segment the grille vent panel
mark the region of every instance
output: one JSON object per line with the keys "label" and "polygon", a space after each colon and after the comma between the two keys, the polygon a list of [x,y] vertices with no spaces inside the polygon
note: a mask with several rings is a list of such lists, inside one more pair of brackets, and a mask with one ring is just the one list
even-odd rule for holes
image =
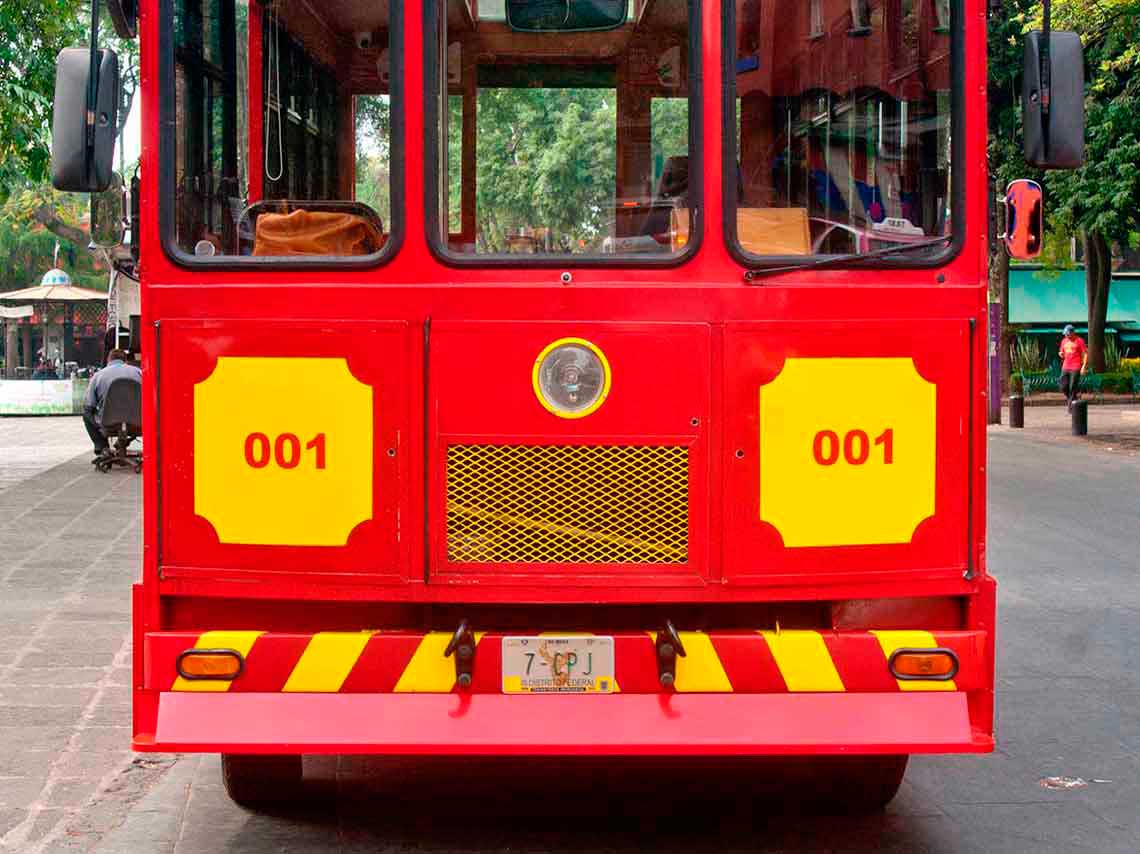
{"label": "grille vent panel", "polygon": [[457,444],[447,448],[447,560],[452,563],[489,563],[684,564],[688,562],[689,501],[688,448],[675,446],[621,446]]}

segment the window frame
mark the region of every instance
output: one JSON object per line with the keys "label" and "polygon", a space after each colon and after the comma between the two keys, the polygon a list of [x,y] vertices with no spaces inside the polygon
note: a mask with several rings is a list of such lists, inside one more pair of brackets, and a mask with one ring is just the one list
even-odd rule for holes
{"label": "window frame", "polygon": [[[951,191],[949,195],[951,229],[947,246],[943,251],[921,259],[885,259],[829,264],[829,268],[835,270],[933,269],[946,266],[960,254],[965,244],[965,205],[964,62],[965,33],[964,29],[963,0],[950,0],[950,175]],[[724,238],[730,256],[745,269],[755,270],[809,264],[814,261],[838,257],[834,254],[774,255],[756,255],[745,250],[740,243],[737,218],[738,194],[735,165],[738,157],[736,133],[737,107],[735,67],[736,39],[735,0],[722,0],[722,76],[730,85],[723,86],[722,117],[722,185]]]}
{"label": "window frame", "polygon": [[703,54],[701,48],[701,4],[717,0],[689,0],[689,60],[687,68],[689,91],[689,182],[690,238],[682,252],[662,257],[652,255],[554,254],[465,254],[451,250],[442,235],[440,220],[448,215],[440,203],[441,181],[448,178],[441,173],[444,163],[441,156],[440,107],[446,103],[445,69],[447,37],[446,16],[441,14],[442,0],[424,0],[424,41],[423,45],[424,75],[423,105],[425,128],[424,170],[425,236],[429,251],[443,265],[458,268],[673,268],[687,263],[697,254],[703,242],[704,168],[706,157],[702,143]]}
{"label": "window frame", "polygon": [[[211,270],[220,271],[257,269],[278,270],[373,269],[390,263],[401,247],[405,234],[405,153],[404,26],[403,4],[394,2],[390,5],[389,34],[391,127],[390,164],[391,221],[386,242],[378,252],[360,256],[279,256],[225,255],[202,257],[187,252],[178,245],[176,226],[177,204],[177,134],[161,133],[158,140],[159,236],[166,257],[179,267],[199,271]],[[160,0],[159,50],[159,121],[161,127],[176,127],[175,105],[176,63],[174,40],[175,0]]]}

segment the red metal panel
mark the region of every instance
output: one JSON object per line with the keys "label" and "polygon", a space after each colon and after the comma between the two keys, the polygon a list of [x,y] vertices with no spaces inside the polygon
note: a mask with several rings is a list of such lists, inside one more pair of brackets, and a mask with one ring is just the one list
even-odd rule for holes
{"label": "red metal panel", "polygon": [[679,754],[698,755],[987,752],[993,748],[992,738],[971,731],[964,695],[956,693],[707,695],[511,696],[500,695],[190,694],[161,693],[155,733],[136,736],[135,750],[246,753],[366,754],[558,754],[562,755]]}
{"label": "red metal panel", "polygon": [[[266,319],[253,321],[224,320],[212,321],[175,320],[162,324],[161,387],[158,391],[163,429],[159,456],[166,463],[162,472],[162,569],[164,577],[280,578],[285,571],[339,577],[347,581],[398,581],[409,560],[397,534],[401,509],[407,514],[408,453],[403,440],[410,433],[405,365],[409,339],[406,324],[339,321],[314,322]],[[195,388],[215,372],[220,357],[303,357],[313,359],[344,359],[353,378],[372,389],[372,517],[357,525],[343,546],[295,546],[222,543],[212,523],[195,513]],[[215,448],[215,453],[241,459],[242,447]],[[304,408],[306,399],[299,396],[294,405]]]}
{"label": "red metal panel", "polygon": [[[969,325],[964,321],[941,320],[913,321],[871,320],[854,322],[728,323],[726,330],[726,450],[733,455],[725,470],[726,530],[724,544],[725,576],[730,583],[781,585],[800,583],[810,578],[825,582],[858,576],[864,579],[960,577],[966,568],[968,549],[968,503]],[[805,359],[911,359],[919,376],[936,387],[935,513],[916,527],[908,544],[798,547],[786,547],[777,528],[760,518],[761,493],[765,487],[765,460],[759,457],[761,423],[758,399],[780,374],[788,358]],[[813,390],[803,406],[821,406],[836,389],[823,386]],[[861,500],[888,509],[898,495],[861,495]],[[812,452],[812,435],[802,436],[802,452],[809,463]],[[866,395],[876,394],[876,376],[865,376]]]}
{"label": "red metal panel", "polygon": [[[394,690],[424,638],[423,632],[386,632],[373,633],[359,653],[349,651],[337,660],[326,659],[324,664],[342,666],[348,675],[339,687],[330,689],[342,693],[386,693]],[[713,660],[700,666],[723,669],[733,693],[782,693],[789,690],[765,636],[759,631],[711,631]],[[819,632],[830,661],[799,664],[799,669],[835,666],[845,692],[894,693],[900,688],[889,672],[886,655],[876,636],[870,632]],[[226,690],[242,693],[281,692],[309,646],[313,634],[265,632],[251,646],[242,673]],[[662,694],[652,636],[648,632],[615,632],[615,679],[622,693]],[[959,693],[988,690],[987,633],[972,631],[938,631],[934,636],[937,645],[954,651],[960,665],[953,686]],[[177,656],[198,644],[201,632],[164,632],[149,634],[141,645],[148,665],[143,686],[151,691],[167,691],[175,684]],[[501,658],[503,632],[488,632],[478,642],[470,694],[502,693]],[[407,684],[408,691],[424,690],[422,684]]]}
{"label": "red metal panel", "polygon": [[[445,322],[432,324],[430,349],[429,428],[433,576],[452,582],[464,579],[477,583],[534,583],[536,577],[571,582],[582,577],[611,576],[610,584],[629,585],[696,580],[707,573],[710,404],[710,337],[708,324],[658,323],[610,323],[586,321],[573,323]],[[506,566],[446,561],[446,446],[462,444],[524,444],[675,445],[689,448],[689,558],[685,565],[636,565],[514,564]],[[586,338],[605,354],[613,377],[609,395],[599,409],[584,418],[564,419],[546,410],[535,395],[530,379],[535,360],[548,344],[563,337]]]}

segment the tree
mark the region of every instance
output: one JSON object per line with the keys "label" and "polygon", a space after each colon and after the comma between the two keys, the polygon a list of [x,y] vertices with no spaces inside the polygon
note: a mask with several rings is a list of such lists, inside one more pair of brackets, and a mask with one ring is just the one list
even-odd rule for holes
{"label": "tree", "polygon": [[[1022,155],[1023,144],[1020,97],[1022,78],[1024,32],[1038,5],[1036,0],[1000,0],[988,23],[988,76],[987,99],[989,135],[987,150],[988,167],[993,191],[1002,192],[1009,181],[1017,178],[1041,178],[1036,170],[1028,169]],[[1009,321],[1009,271],[1010,259],[1001,240],[997,239],[998,228],[991,231],[989,280],[991,300],[1001,304],[1001,337],[1000,352],[1002,381],[1007,383],[1011,370],[1011,346],[1013,334]]]}
{"label": "tree", "polygon": [[84,30],[79,3],[74,0],[22,0],[0,5],[0,203],[7,197],[7,189],[24,181],[45,182],[48,176],[51,105],[54,90],[55,57],[62,48],[82,43]]}
{"label": "tree", "polygon": [[[75,214],[83,210],[51,189],[48,183],[50,160],[50,130],[56,55],[65,47],[81,45],[89,38],[89,4],[80,0],[23,0],[0,5],[0,226],[32,230],[41,226],[81,250],[87,248],[87,233]],[[121,99],[118,132],[120,139],[138,86],[138,42],[116,39],[108,19],[100,28],[100,43],[117,51],[120,61]]]}
{"label": "tree", "polygon": [[1089,76],[1086,99],[1086,144],[1084,165],[1076,171],[1051,173],[1046,177],[1053,221],[1062,229],[1081,233],[1084,248],[1088,315],[1090,363],[1095,371],[1105,371],[1105,328],[1112,271],[1112,247],[1140,247],[1140,46],[1140,0],[1070,0],[1058,9],[1059,25],[1072,27],[1082,33]]}

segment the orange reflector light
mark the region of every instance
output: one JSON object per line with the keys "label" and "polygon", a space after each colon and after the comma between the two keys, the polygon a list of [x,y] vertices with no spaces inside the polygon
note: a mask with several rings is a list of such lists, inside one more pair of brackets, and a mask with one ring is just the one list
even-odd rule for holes
{"label": "orange reflector light", "polygon": [[959,668],[959,663],[954,651],[947,649],[940,648],[936,649],[898,649],[890,658],[889,667],[892,674],[896,679],[907,680],[938,680],[943,681],[953,679]]}
{"label": "orange reflector light", "polygon": [[177,659],[177,670],[180,676],[188,680],[211,680],[232,681],[241,674],[244,664],[241,654],[233,649],[190,649],[182,652]]}

